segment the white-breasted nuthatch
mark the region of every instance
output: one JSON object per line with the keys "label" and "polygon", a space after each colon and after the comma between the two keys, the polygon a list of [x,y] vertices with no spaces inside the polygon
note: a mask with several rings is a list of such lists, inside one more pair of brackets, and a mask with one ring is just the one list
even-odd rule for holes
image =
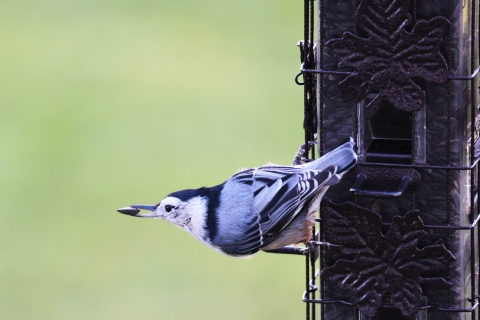
{"label": "white-breasted nuthatch", "polygon": [[[301,165],[289,166],[268,165],[239,172],[220,185],[179,191],[170,194],[157,205],[135,205],[118,209],[120,213],[142,218],[156,218],[168,221],[185,230],[198,240],[221,253],[233,256],[248,256],[260,250],[271,250],[298,243],[304,243],[310,240],[312,227],[315,222],[315,212],[318,208],[322,197],[330,186],[339,182],[344,173],[356,164],[357,158],[353,148],[354,144],[351,140],[318,159]],[[146,210],[152,212],[147,214],[139,214],[140,210]]]}

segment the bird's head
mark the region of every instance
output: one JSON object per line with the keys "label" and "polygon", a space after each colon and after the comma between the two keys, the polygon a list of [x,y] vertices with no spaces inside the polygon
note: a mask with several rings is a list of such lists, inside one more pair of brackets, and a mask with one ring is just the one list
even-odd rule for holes
{"label": "bird's head", "polygon": [[[164,220],[183,228],[187,227],[191,224],[193,219],[199,215],[204,215],[207,209],[206,204],[206,200],[195,192],[197,190],[183,190],[170,194],[159,203],[155,205],[133,205],[116,210],[123,214],[124,214],[136,217],[147,218],[155,218]],[[140,213],[142,209],[149,212],[147,213]]]}

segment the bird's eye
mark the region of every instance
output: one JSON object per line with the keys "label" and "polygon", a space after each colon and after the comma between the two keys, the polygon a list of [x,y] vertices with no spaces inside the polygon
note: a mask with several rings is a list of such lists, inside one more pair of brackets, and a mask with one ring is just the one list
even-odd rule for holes
{"label": "bird's eye", "polygon": [[174,208],[172,205],[166,205],[165,208],[166,211],[169,212]]}

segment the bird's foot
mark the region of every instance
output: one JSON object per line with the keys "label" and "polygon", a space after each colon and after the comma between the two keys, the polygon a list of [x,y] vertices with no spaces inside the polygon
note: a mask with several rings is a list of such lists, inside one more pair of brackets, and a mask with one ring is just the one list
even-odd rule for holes
{"label": "bird's foot", "polygon": [[[309,148],[313,146],[317,143],[314,141],[309,141],[308,144],[308,149],[306,149],[305,143],[301,144],[297,152],[294,157],[292,162],[292,166],[300,165],[306,163],[313,161],[315,159],[308,159],[304,157],[305,151],[311,149]],[[316,140],[316,136],[315,134],[315,138]]]}
{"label": "bird's foot", "polygon": [[303,243],[305,247],[304,252],[304,254],[309,255],[315,252],[315,244],[309,241]]}

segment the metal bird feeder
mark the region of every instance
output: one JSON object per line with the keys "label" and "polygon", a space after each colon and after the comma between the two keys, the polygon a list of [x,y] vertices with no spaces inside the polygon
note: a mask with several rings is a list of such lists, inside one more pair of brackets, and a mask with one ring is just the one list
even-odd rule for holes
{"label": "metal bird feeder", "polygon": [[[295,81],[304,87],[304,125],[306,142],[314,140],[314,134],[318,132],[318,155],[323,155],[351,137],[355,140],[360,163],[337,184],[329,189],[321,205],[315,237],[302,253],[306,255],[306,289],[303,296],[307,319],[416,319],[420,320],[431,319],[479,319],[479,221],[478,193],[480,144],[479,79],[479,0],[304,0],[304,40],[299,42],[301,54],[301,70]],[[285,253],[300,253],[295,249],[285,249]],[[315,158],[313,149],[305,158]]]}

